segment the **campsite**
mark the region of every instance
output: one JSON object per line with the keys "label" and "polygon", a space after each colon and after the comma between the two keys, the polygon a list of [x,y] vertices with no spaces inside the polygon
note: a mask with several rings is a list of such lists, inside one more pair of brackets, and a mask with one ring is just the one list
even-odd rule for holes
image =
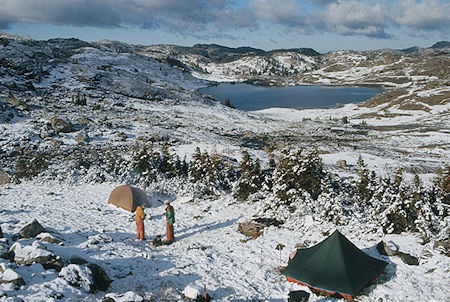
{"label": "campsite", "polygon": [[[262,50],[250,47],[229,47],[202,43],[188,47],[169,44],[129,43],[103,39],[89,42],[75,37],[48,37],[44,40],[0,32],[0,302],[78,301],[83,302],[200,302],[205,295],[212,301],[275,302],[295,301],[330,302],[450,301],[450,197],[449,100],[450,42],[425,42],[419,47],[410,47],[408,39],[401,48],[387,48],[385,36],[377,49],[317,51],[291,44],[287,49]],[[276,107],[285,90],[278,87],[318,85],[330,95],[340,86],[376,88],[380,93],[362,103],[347,101],[324,108],[310,100],[309,109]],[[199,90],[226,81],[230,90],[239,82],[265,94],[264,86],[280,93],[271,99],[270,108],[250,112],[234,107],[232,98],[223,102]],[[57,22],[85,16],[72,6],[67,11],[70,15],[59,16],[72,1],[6,1],[0,1],[0,29],[11,21],[2,12],[5,5],[11,13],[23,5],[32,16],[58,15]],[[105,20],[104,27],[117,18],[98,18],[97,7],[112,5],[110,13],[122,12],[131,19],[142,10],[136,3],[157,5],[155,1],[91,1],[77,1],[93,20]],[[227,20],[242,24],[253,19],[228,15],[228,1],[207,1],[206,9],[217,4]],[[360,1],[310,1],[330,8],[348,3],[358,7]],[[181,11],[196,1],[159,1]],[[443,1],[435,1],[438,13],[448,20]],[[280,13],[269,6],[279,1],[249,1],[269,5],[268,13]],[[140,15],[153,26],[153,9],[148,10],[152,18]],[[84,27],[78,32],[93,33],[92,27]],[[400,0],[413,8],[418,2]],[[384,28],[376,28],[375,33],[384,34]],[[120,22],[117,27],[129,35]],[[300,1],[280,1],[291,5]],[[175,238],[169,240],[171,227]],[[342,12],[355,13],[346,7]]]}
{"label": "campsite", "polygon": [[[27,297],[27,301],[43,301],[51,297],[89,301],[98,301],[106,296],[115,297],[116,301],[168,301],[187,301],[181,292],[189,285],[206,286],[208,294],[216,301],[286,301],[289,291],[302,290],[311,294],[309,301],[338,301],[338,298],[321,296],[305,286],[287,281],[279,271],[288,265],[289,254],[298,247],[310,247],[328,237],[336,227],[331,223],[315,223],[313,217],[293,217],[287,221],[288,227],[266,227],[261,235],[254,239],[237,232],[237,225],[252,219],[253,213],[245,203],[237,203],[231,198],[192,201],[189,197],[177,197],[172,201],[177,212],[176,241],[170,246],[154,247],[136,239],[135,224],[129,211],[107,203],[108,197],[117,185],[110,184],[61,185],[54,183],[27,184],[27,186],[8,185],[2,188],[3,207],[0,213],[3,233],[8,239],[33,217],[53,236],[64,244],[45,243],[37,239],[21,239],[21,244],[43,248],[61,257],[64,262],[80,258],[103,267],[112,281],[106,292],[98,291],[85,296],[89,291],[80,286],[71,286],[53,270],[45,270],[41,264],[12,267],[24,280],[27,285],[15,290],[13,285],[2,285],[0,293],[4,299],[13,292],[19,297]],[[417,297],[432,296],[437,301],[444,301],[448,295],[447,291],[448,257],[435,251],[430,244],[422,245],[419,237],[412,235],[389,235],[367,232],[360,225],[354,223],[340,227],[339,231],[366,254],[388,263],[383,273],[357,296],[356,301],[418,301]],[[146,221],[146,234],[149,238],[164,234],[163,204],[156,202],[148,209],[149,217]],[[382,256],[375,247],[381,241],[394,243],[403,251],[420,258],[420,265],[408,265],[398,256]],[[171,198],[148,190],[150,198],[160,199]],[[280,243],[284,245],[281,252],[275,248]],[[18,202],[17,195],[29,197]],[[1,265],[11,266],[3,259]]]}

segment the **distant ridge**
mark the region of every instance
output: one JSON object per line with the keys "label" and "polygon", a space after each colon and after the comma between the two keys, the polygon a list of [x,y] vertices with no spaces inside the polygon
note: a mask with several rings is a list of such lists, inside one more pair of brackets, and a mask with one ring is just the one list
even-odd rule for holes
{"label": "distant ridge", "polygon": [[419,52],[426,49],[439,49],[450,48],[450,42],[446,41],[442,41],[435,43],[435,44],[428,48],[423,48],[415,46],[399,50],[401,51],[408,54],[411,53]]}
{"label": "distant ridge", "polygon": [[271,54],[277,52],[287,52],[285,51],[291,52],[295,52],[310,56],[317,56],[321,55],[320,53],[311,48],[292,48],[290,49],[278,49],[269,51],[266,53]]}
{"label": "distant ridge", "polygon": [[413,47],[410,47],[405,49],[401,49],[401,51],[408,54],[408,53],[412,53],[417,52],[421,50],[422,49],[416,46]]}
{"label": "distant ridge", "polygon": [[441,41],[434,44],[434,45],[429,48],[437,49],[446,48],[450,48],[450,42],[448,41]]}

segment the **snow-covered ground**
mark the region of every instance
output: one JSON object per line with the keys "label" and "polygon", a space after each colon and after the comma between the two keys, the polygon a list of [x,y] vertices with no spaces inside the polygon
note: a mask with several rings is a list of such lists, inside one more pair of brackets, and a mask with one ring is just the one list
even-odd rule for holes
{"label": "snow-covered ground", "polygon": [[[288,282],[279,272],[280,266],[286,266],[289,253],[299,244],[310,246],[322,240],[336,228],[331,225],[314,223],[312,216],[292,218],[295,229],[271,227],[264,229],[264,233],[256,239],[250,239],[236,231],[238,223],[252,218],[256,209],[254,204],[238,203],[226,196],[213,200],[195,200],[188,194],[165,196],[148,188],[147,192],[152,196],[171,199],[176,212],[176,240],[172,245],[155,247],[148,244],[149,240],[165,233],[164,206],[154,198],[153,206],[147,210],[145,225],[147,241],[138,241],[131,213],[107,203],[108,196],[117,183],[77,184],[25,182],[19,185],[2,186],[0,198],[0,219],[3,232],[9,240],[24,225],[35,218],[51,233],[62,241],[62,245],[47,243],[41,244],[67,262],[72,257],[79,257],[102,266],[113,281],[107,292],[120,294],[132,291],[144,298],[154,301],[182,301],[181,291],[190,284],[206,287],[208,292],[216,301],[285,301],[290,290],[301,289],[310,292],[308,288]],[[370,255],[389,262],[385,272],[371,285],[363,290],[356,301],[445,301],[449,299],[450,259],[436,251],[430,244],[422,245],[415,235],[385,235],[367,232],[362,225],[352,224],[338,229],[356,245]],[[6,264],[21,276],[27,284],[16,290],[8,284],[0,285],[0,301],[8,301],[6,297],[18,297],[28,301],[48,301],[53,297],[64,295],[62,300],[79,301],[96,301],[104,296],[104,292],[88,295],[82,289],[71,286],[53,270],[45,270],[38,263],[30,266]],[[419,257],[421,265],[411,266],[404,263],[398,257],[380,256],[375,247],[380,240],[392,241],[411,254]],[[325,298],[311,293],[310,301],[333,301],[333,298]],[[21,245],[30,245],[34,239],[20,239]],[[286,246],[280,252],[274,248],[279,244]]]}
{"label": "snow-covered ground", "polygon": [[[281,227],[269,226],[258,239],[251,239],[236,231],[238,224],[256,217],[273,201],[270,196],[261,198],[258,202],[240,202],[224,192],[213,198],[196,194],[183,181],[162,179],[143,187],[154,200],[146,221],[146,237],[151,240],[165,231],[163,207],[157,200],[171,199],[176,211],[176,240],[172,245],[155,247],[137,240],[132,214],[106,203],[112,189],[125,179],[121,175],[103,171],[103,166],[89,166],[97,158],[111,152],[113,158],[128,157],[137,143],[151,142],[158,151],[166,142],[171,152],[189,161],[196,148],[240,161],[243,149],[260,160],[263,168],[267,168],[269,160],[268,148],[278,153],[283,147],[317,149],[327,169],[345,179],[358,177],[357,160],[360,155],[369,168],[379,176],[391,176],[402,167],[407,182],[412,182],[412,172],[416,173],[427,187],[436,176],[436,169],[449,163],[450,108],[447,81],[432,75],[410,75],[412,63],[403,66],[403,54],[389,57],[349,52],[329,53],[324,59],[327,63],[318,69],[313,58],[298,54],[279,53],[269,57],[246,57],[227,63],[203,62],[203,58],[183,57],[183,62],[199,66],[190,74],[163,62],[166,58],[161,51],[157,60],[137,47],[118,42],[104,41],[89,44],[79,40],[31,41],[1,34],[8,41],[0,45],[0,54],[2,61],[0,83],[0,171],[13,178],[11,183],[0,186],[0,226],[10,245],[17,241],[24,249],[44,254],[46,249],[60,257],[67,269],[70,258],[77,257],[102,266],[113,281],[107,291],[119,301],[139,301],[140,297],[150,301],[182,301],[181,291],[189,284],[207,287],[208,292],[216,301],[285,301],[289,290],[307,288],[287,282],[278,269],[286,265],[289,253],[299,244],[310,246],[320,241],[337,228],[354,243],[370,255],[389,262],[386,272],[372,285],[362,291],[357,301],[449,301],[449,261],[431,241],[423,244],[417,234],[384,235],[379,227],[364,225],[365,217],[353,217],[348,225],[338,227],[301,211],[272,213],[273,218],[286,221]],[[254,73],[271,77],[272,66],[276,73],[293,71],[284,84],[311,82],[329,84],[376,83],[405,91],[390,102],[351,104],[333,109],[298,110],[273,108],[255,112],[245,112],[226,107],[194,90],[211,83],[197,78],[232,81],[247,79]],[[0,284],[0,301],[49,301],[58,299],[76,301],[98,301],[107,293],[87,294],[86,289],[69,285],[67,274],[45,269],[40,264],[20,265],[1,259],[1,280],[7,281],[20,275],[26,285]],[[46,155],[49,166],[31,180],[15,178],[19,160],[35,153]],[[18,230],[35,218],[62,244],[41,242],[37,239],[17,239]],[[420,258],[418,267],[407,265],[397,257],[381,256],[374,247],[381,240],[394,242],[401,250]],[[53,116],[63,118],[73,125],[69,132],[56,133],[50,121]],[[74,100],[79,93],[88,99],[85,105],[75,104]],[[330,301],[334,299],[312,295],[311,301]],[[384,69],[389,75],[389,79],[376,79]],[[418,100],[437,95],[435,103]],[[411,102],[420,105],[421,111],[408,107]],[[279,243],[285,246],[281,253],[275,248]],[[398,83],[390,82],[400,76],[404,79]],[[296,78],[295,74],[303,72],[305,77]],[[343,160],[346,165],[338,167],[337,162]],[[22,100],[26,105],[13,105]],[[118,299],[120,293],[129,298]],[[14,96],[8,96],[7,86]],[[80,135],[87,139],[77,140]]]}

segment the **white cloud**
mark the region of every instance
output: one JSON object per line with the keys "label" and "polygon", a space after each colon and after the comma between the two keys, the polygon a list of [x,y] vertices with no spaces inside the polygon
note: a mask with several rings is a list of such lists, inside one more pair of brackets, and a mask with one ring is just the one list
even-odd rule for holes
{"label": "white cloud", "polygon": [[324,18],[329,30],[344,35],[363,35],[371,37],[383,38],[387,38],[390,36],[384,32],[388,18],[384,7],[379,4],[372,5],[366,2],[354,1],[345,1],[341,0],[336,3],[333,3],[327,6],[324,13]]}
{"label": "white cloud", "polygon": [[172,33],[204,39],[215,37],[232,38],[234,29],[244,29],[255,30],[262,24],[281,27],[286,32],[294,32],[302,34],[310,34],[316,32],[330,32],[342,35],[360,35],[375,38],[390,38],[394,27],[412,35],[419,35],[426,32],[450,33],[450,5],[449,1],[429,0],[395,0],[391,2],[387,0],[367,0],[363,1],[349,0],[249,0],[245,2],[233,0],[0,0],[0,29],[5,28],[16,22],[23,22],[59,25],[88,26],[108,28],[134,26],[150,29],[158,28]]}
{"label": "white cloud", "polygon": [[301,14],[302,9],[295,0],[253,0],[250,4],[255,10],[257,17],[270,21],[274,23],[289,23],[299,18]]}
{"label": "white cloud", "polygon": [[198,35],[208,36],[211,32],[218,34],[227,29],[254,26],[255,19],[251,11],[244,8],[234,9],[230,7],[230,0],[129,0],[6,0],[0,0],[0,28],[7,28],[11,23],[20,22],[39,23],[59,25],[89,26],[109,28],[137,25],[147,29],[160,28],[169,31],[193,36]]}
{"label": "white cloud", "polygon": [[419,2],[412,0],[403,0],[394,4],[390,14],[390,18],[396,25],[404,27],[408,29],[412,32],[421,31],[430,31],[434,30],[446,32],[450,32],[450,2],[442,2],[435,0],[424,0]]}

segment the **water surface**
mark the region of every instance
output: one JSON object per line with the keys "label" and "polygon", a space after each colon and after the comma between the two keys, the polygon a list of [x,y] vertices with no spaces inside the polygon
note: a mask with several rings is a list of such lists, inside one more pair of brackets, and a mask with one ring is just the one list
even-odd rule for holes
{"label": "water surface", "polygon": [[335,107],[342,104],[362,102],[384,91],[379,89],[355,87],[305,86],[275,87],[257,86],[246,84],[237,84],[223,83],[215,86],[199,89],[202,93],[211,95],[216,99],[224,102],[228,98],[232,105],[239,109],[247,111],[259,110],[276,107],[299,109],[330,108]]}

